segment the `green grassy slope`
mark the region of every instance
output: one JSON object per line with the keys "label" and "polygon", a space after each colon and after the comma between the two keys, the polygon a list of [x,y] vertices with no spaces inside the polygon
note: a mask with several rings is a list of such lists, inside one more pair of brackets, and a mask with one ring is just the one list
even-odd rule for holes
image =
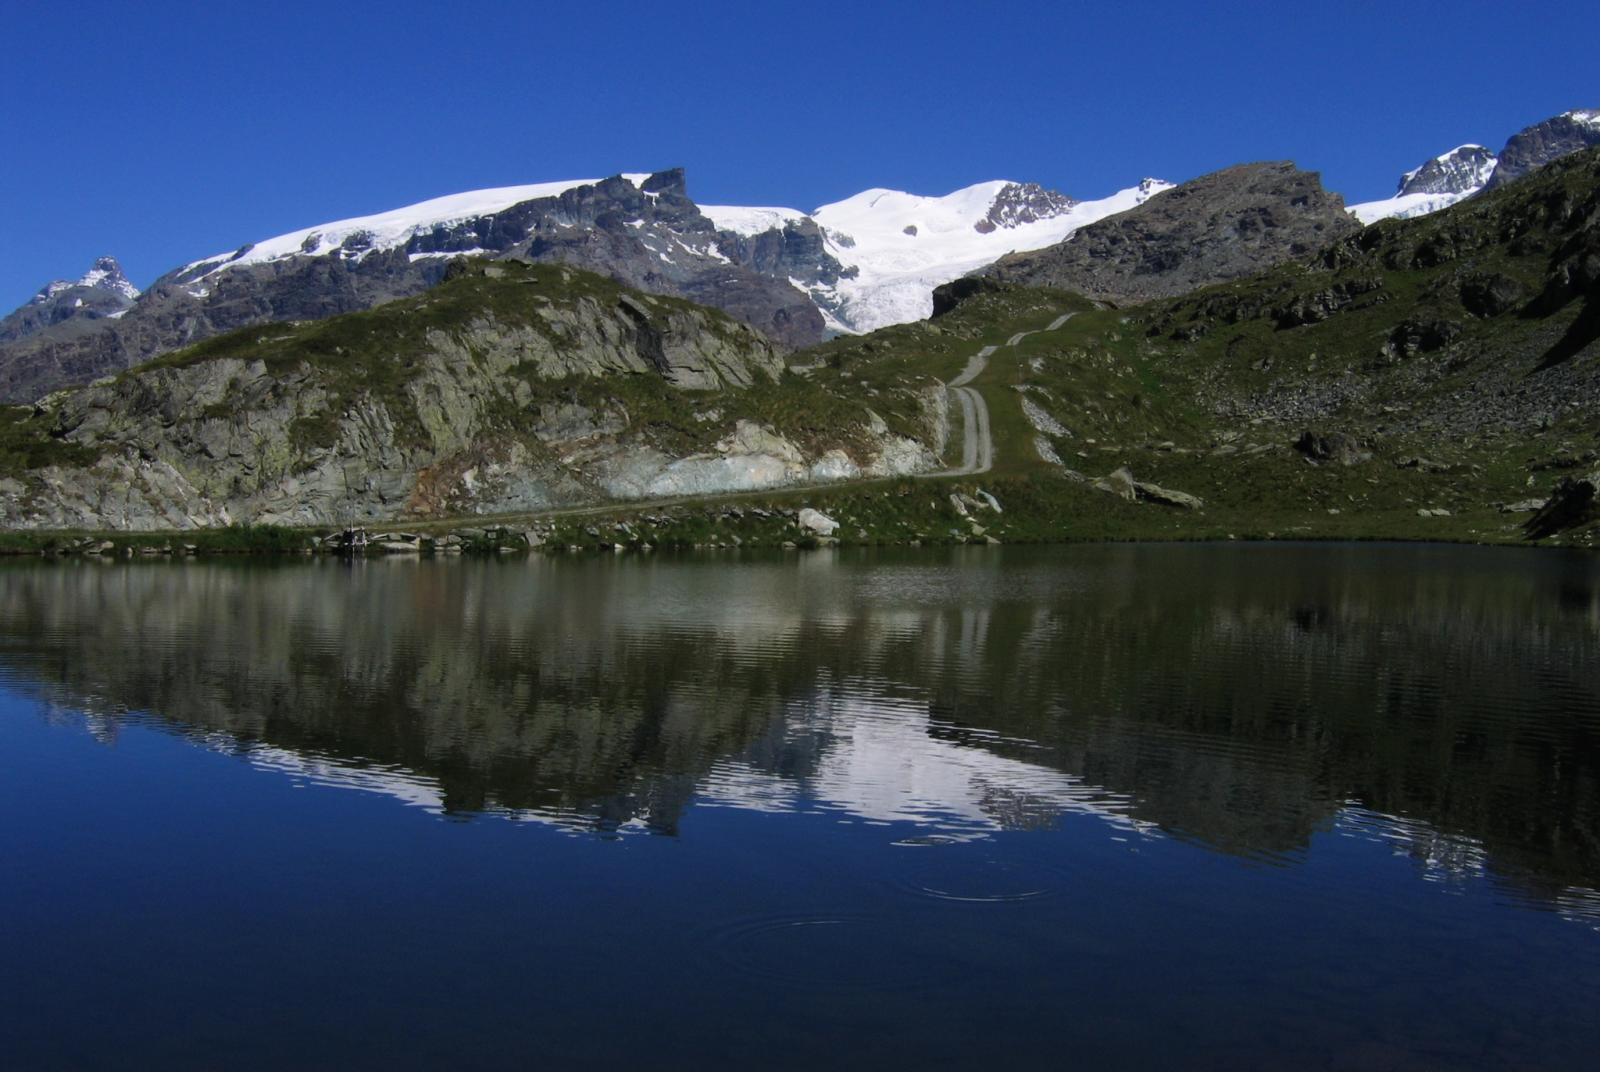
{"label": "green grassy slope", "polygon": [[[1600,151],[1569,158],[1528,179],[1429,218],[1377,224],[1334,246],[1316,260],[1170,300],[1127,309],[1092,309],[1076,296],[1038,291],[987,290],[949,314],[961,345],[931,354],[927,327],[838,342],[821,352],[864,384],[893,383],[915,367],[948,374],[978,345],[1041,326],[1059,311],[1080,310],[1064,327],[999,350],[976,385],[989,403],[996,439],[996,479],[1031,480],[1066,510],[1108,515],[1094,522],[1060,517],[1061,532],[1216,534],[1517,539],[1526,513],[1501,508],[1546,495],[1560,475],[1595,469],[1600,450],[1600,337]],[[1065,429],[1044,437],[1066,466],[1092,478],[1127,465],[1139,479],[1199,495],[1208,505],[1195,515],[1141,505],[1124,519],[1105,493],[1090,493],[1039,456],[1022,404],[1023,394]],[[1356,464],[1309,458],[1292,446],[1305,432],[1346,437]],[[1591,525],[1563,538],[1593,545],[1597,529]]]}

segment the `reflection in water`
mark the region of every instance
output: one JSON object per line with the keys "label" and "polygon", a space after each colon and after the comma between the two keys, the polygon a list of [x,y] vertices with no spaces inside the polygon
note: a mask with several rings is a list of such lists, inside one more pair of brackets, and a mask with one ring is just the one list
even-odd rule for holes
{"label": "reflection in water", "polygon": [[19,565],[0,571],[0,675],[61,709],[85,712],[93,733],[109,741],[126,718],[145,719],[304,782],[371,791],[445,814],[491,812],[571,830],[680,832],[694,807],[833,814],[865,823],[919,823],[930,840],[1048,827],[1070,814],[1099,816],[1111,837],[1179,836],[1224,852],[1271,860],[1300,857],[1318,831],[1384,841],[1434,881],[1489,876],[1512,892],[1577,918],[1594,918],[1600,877],[1600,569],[1593,559],[1464,549],[1174,546],[717,558],[259,564]]}

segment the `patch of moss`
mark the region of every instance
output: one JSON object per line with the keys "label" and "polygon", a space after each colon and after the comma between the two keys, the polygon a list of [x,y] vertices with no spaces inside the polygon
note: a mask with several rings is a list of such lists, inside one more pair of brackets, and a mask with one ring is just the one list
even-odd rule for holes
{"label": "patch of moss", "polygon": [[41,468],[53,465],[64,467],[89,466],[101,457],[99,452],[52,436],[50,420],[47,416],[36,415],[30,407],[0,406],[0,477],[24,477]]}

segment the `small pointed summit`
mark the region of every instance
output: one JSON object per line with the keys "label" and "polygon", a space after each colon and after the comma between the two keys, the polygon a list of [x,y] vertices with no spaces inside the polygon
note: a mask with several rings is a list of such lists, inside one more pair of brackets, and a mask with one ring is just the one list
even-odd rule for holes
{"label": "small pointed summit", "polygon": [[95,260],[90,270],[73,285],[93,288],[119,294],[131,301],[141,293],[126,277],[118,261],[113,256],[103,255]]}

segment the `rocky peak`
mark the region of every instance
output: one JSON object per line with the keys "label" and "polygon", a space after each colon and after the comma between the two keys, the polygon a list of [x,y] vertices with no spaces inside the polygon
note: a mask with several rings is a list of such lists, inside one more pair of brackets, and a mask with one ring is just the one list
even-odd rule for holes
{"label": "rocky peak", "polygon": [[671,194],[681,197],[687,198],[686,178],[684,169],[680,167],[653,173],[638,186],[642,192],[649,194]]}
{"label": "rocky peak", "polygon": [[1035,183],[1008,183],[999,191],[985,216],[974,224],[974,230],[987,235],[998,228],[1008,229],[1061,215],[1077,204],[1075,200],[1056,191],[1047,189]]}
{"label": "rocky peak", "polygon": [[57,280],[48,284],[39,291],[31,301],[35,304],[45,303],[65,291],[77,288],[86,288],[118,295],[130,302],[141,293],[126,277],[119,263],[114,257],[107,255],[96,259],[90,269],[76,281]]}
{"label": "rocky peak", "polygon": [[1398,184],[1396,197],[1417,194],[1467,194],[1483,187],[1494,170],[1497,162],[1497,156],[1484,146],[1466,144],[1432,159],[1402,176]]}
{"label": "rocky peak", "polygon": [[[47,331],[56,325],[71,321],[98,320],[114,321],[134,307],[140,291],[129,282],[115,258],[104,256],[97,259],[89,270],[77,280],[56,280],[41,288],[30,301],[0,320],[0,344],[13,343]],[[77,331],[77,325],[62,330]]]}
{"label": "rocky peak", "polygon": [[1570,111],[1527,127],[1510,138],[1499,155],[1497,165],[1487,184],[1489,189],[1501,186],[1566,155],[1600,144],[1600,110],[1584,109]]}

